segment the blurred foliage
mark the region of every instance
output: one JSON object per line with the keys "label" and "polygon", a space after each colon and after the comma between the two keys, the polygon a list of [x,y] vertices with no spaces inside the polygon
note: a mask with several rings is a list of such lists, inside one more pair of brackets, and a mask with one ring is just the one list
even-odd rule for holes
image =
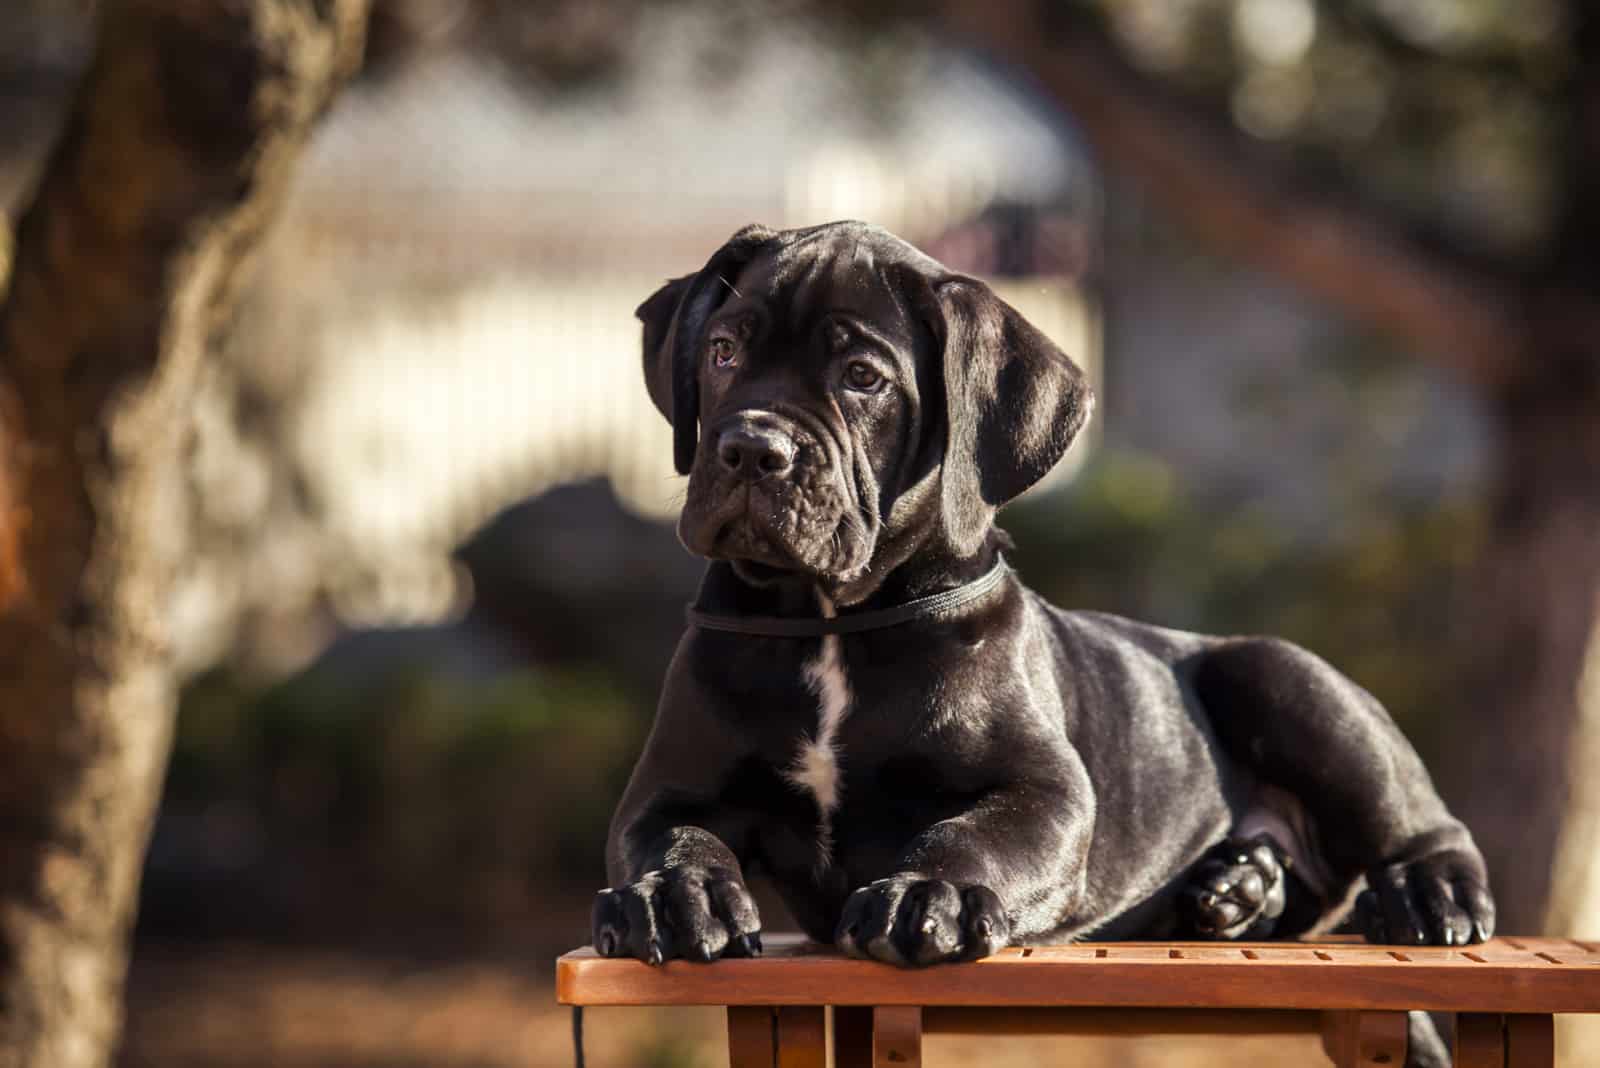
{"label": "blurred foliage", "polygon": [[701,1044],[694,1035],[661,1029],[636,1044],[629,1061],[638,1068],[698,1068],[706,1063],[701,1054]]}
{"label": "blurred foliage", "polygon": [[[595,664],[533,669],[473,681],[414,664],[401,666],[371,685],[352,685],[335,672],[316,670],[260,693],[224,670],[201,677],[184,693],[157,853],[181,880],[201,885],[218,863],[237,869],[235,882],[269,897],[273,887],[250,878],[252,871],[299,873],[293,897],[316,897],[323,923],[381,926],[407,919],[445,931],[526,924],[542,892],[579,886],[590,892],[604,876],[601,852],[612,807],[623,787],[648,723],[648,704],[620,690]],[[241,923],[258,926],[250,908],[300,910],[295,902],[238,902]]]}
{"label": "blurred foliage", "polygon": [[1079,0],[1105,21],[1131,59],[1257,140],[1271,144],[1329,187],[1357,191],[1391,208],[1424,238],[1443,239],[1470,252],[1515,261],[1535,258],[1550,235],[1567,117],[1561,104],[1572,61],[1563,0]]}

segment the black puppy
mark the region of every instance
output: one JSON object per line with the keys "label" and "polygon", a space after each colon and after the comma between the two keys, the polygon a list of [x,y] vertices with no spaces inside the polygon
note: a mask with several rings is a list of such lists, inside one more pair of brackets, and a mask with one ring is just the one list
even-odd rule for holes
{"label": "black puppy", "polygon": [[1211,638],[1048,605],[1005,569],[994,511],[1044,476],[1086,421],[1094,398],[1079,368],[978,280],[957,275],[880,228],[849,222],[791,231],[742,229],[697,274],[672,281],[642,304],[646,384],[674,428],[676,466],[690,477],[678,533],[690,550],[713,561],[665,684],[654,728],[612,825],[607,852],[611,885],[595,903],[594,942],[602,954],[656,961],[759,953],[760,922],[744,881],[752,865],[768,873],[808,935],[854,954],[906,965],[975,958],[1013,942],[1188,935],[1231,937],[1297,934],[1338,920],[1365,879],[1367,934],[1377,941],[1456,944],[1486,939],[1494,926],[1483,861],[1467,830],[1445,810],[1415,752],[1372,696],[1308,652],[1275,638]]}

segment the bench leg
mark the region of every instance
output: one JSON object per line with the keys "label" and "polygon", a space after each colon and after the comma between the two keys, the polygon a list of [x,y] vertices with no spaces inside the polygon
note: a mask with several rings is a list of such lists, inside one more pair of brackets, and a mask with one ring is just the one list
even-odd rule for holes
{"label": "bench leg", "polygon": [[825,1008],[818,1006],[729,1006],[728,1011],[728,1039],[730,1068],[825,1068],[827,1049]]}
{"label": "bench leg", "polygon": [[1552,1068],[1555,1062],[1553,1016],[1546,1014],[1513,1014],[1505,1016],[1506,1068]]}
{"label": "bench leg", "polygon": [[1459,1013],[1456,1019],[1455,1068],[1505,1068],[1505,1041],[1503,1017],[1497,1014],[1471,1013]]}
{"label": "bench leg", "polygon": [[921,1068],[922,1010],[916,1006],[880,1006],[874,1008],[872,1034],[873,1068]]}
{"label": "bench leg", "polygon": [[826,1009],[821,1006],[782,1006],[777,1011],[777,1068],[825,1068],[827,1049],[826,1026]]}
{"label": "bench leg", "polygon": [[777,1045],[777,1018],[775,1009],[763,1006],[730,1006],[727,1010],[728,1043],[730,1068],[775,1068]]}
{"label": "bench leg", "polygon": [[1322,1044],[1327,1055],[1337,1068],[1372,1068],[1385,1065],[1400,1068],[1404,1063],[1407,1050],[1407,1014],[1403,1012],[1375,1011],[1331,1011],[1323,1014]]}
{"label": "bench leg", "polygon": [[835,1068],[872,1068],[873,1008],[861,1006],[835,1006],[832,1011],[832,1036]]}
{"label": "bench leg", "polygon": [[1457,1016],[1456,1068],[1552,1068],[1555,1062],[1553,1016],[1546,1014],[1463,1014]]}

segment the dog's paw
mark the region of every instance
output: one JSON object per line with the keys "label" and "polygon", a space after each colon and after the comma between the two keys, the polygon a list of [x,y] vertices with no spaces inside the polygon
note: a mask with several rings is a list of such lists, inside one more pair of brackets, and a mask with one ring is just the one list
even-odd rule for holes
{"label": "dog's paw", "polygon": [[1409,862],[1388,865],[1368,873],[1368,888],[1357,897],[1354,921],[1370,943],[1408,945],[1462,945],[1489,940],[1495,927],[1495,909],[1478,859],[1450,850]]}
{"label": "dog's paw", "polygon": [[599,892],[592,913],[593,945],[598,953],[607,957],[634,957],[654,965],[676,957],[707,962],[721,956],[759,956],[761,952],[760,923],[756,907],[746,887],[732,871],[720,868],[681,866],[649,872],[631,884]]}
{"label": "dog's paw", "polygon": [[1199,938],[1226,940],[1269,937],[1285,905],[1285,864],[1274,841],[1267,834],[1248,839],[1228,839],[1212,849],[1192,870],[1190,880],[1179,896],[1180,921],[1188,932]]}
{"label": "dog's paw", "polygon": [[977,885],[963,886],[913,873],[900,873],[856,890],[846,902],[836,933],[837,946],[847,954],[908,966],[923,966],[946,961],[971,960],[986,956],[1009,944],[1010,925],[998,897],[988,888]]}

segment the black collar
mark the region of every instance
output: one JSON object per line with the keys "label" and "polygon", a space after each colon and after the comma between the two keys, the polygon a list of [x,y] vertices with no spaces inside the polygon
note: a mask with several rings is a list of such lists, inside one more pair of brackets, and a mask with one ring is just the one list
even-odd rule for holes
{"label": "black collar", "polygon": [[704,629],[768,637],[811,638],[881,629],[951,611],[977,600],[997,587],[1010,571],[1003,557],[997,556],[994,566],[982,576],[960,586],[890,607],[841,616],[811,618],[724,615],[705,612],[691,605],[685,610],[688,624]]}

